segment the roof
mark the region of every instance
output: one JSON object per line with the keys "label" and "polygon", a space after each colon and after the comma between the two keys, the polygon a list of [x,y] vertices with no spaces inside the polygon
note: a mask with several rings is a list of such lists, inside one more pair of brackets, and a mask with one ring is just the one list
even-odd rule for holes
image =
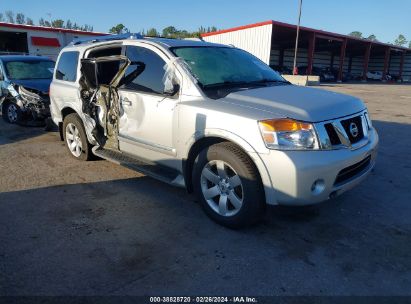
{"label": "roof", "polygon": [[5,61],[52,61],[52,60],[46,57],[40,56],[34,56],[16,55],[0,55],[0,60]]}
{"label": "roof", "polygon": [[90,35],[90,36],[94,35],[99,36],[103,35],[107,35],[107,33],[95,32],[90,32],[78,30],[71,29],[57,28],[48,27],[31,25],[16,24],[10,23],[0,22],[0,27],[4,27],[18,29],[23,30],[40,31],[53,32],[64,33],[68,33],[82,35]]}
{"label": "roof", "polygon": [[184,39],[175,39],[161,38],[145,37],[144,40],[150,41],[161,44],[166,47],[170,48],[175,47],[186,47],[207,46],[221,46],[228,47],[225,45],[207,42],[199,39],[200,40]]}
{"label": "roof", "polygon": [[[313,32],[320,36],[325,36],[331,38],[343,39],[354,40],[373,44],[378,45],[390,47],[393,49],[411,51],[410,48],[398,46],[386,43],[382,43],[382,42],[359,38],[347,35],[335,33],[327,31],[310,28],[308,27],[300,26],[301,31]],[[273,20],[269,20],[267,21],[245,25],[217,31],[213,32],[205,33],[200,36],[204,37],[211,36],[231,32],[268,25],[272,24],[273,26],[284,27],[293,29],[297,30],[297,25],[281,22]]]}
{"label": "roof", "polygon": [[236,27],[220,30],[212,32],[204,33],[200,35],[203,37],[212,36],[221,34],[231,32],[252,28],[273,24],[274,21],[270,20],[268,21],[260,22]]}
{"label": "roof", "polygon": [[[133,38],[134,41],[139,41],[151,44],[156,44],[160,45],[165,48],[182,47],[198,47],[200,46],[205,47],[209,46],[220,47],[227,47],[227,45],[212,43],[201,40],[181,39],[158,38],[156,37],[145,37],[143,38]],[[83,43],[75,44],[70,44],[64,48],[66,51],[71,50],[78,50],[90,48],[91,44],[94,47],[102,46],[111,44],[112,45],[116,45],[120,44],[124,41],[130,41],[130,38],[123,38],[119,37],[122,39],[111,39],[106,41],[102,40],[94,41],[91,39],[83,40]],[[113,38],[115,35],[109,37]]]}

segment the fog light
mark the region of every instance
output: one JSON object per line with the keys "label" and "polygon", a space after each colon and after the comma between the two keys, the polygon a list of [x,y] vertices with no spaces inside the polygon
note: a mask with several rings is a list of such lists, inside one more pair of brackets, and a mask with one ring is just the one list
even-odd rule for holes
{"label": "fog light", "polygon": [[325,187],[325,183],[323,179],[318,179],[312,184],[311,189],[311,190],[314,195],[318,195],[324,191]]}

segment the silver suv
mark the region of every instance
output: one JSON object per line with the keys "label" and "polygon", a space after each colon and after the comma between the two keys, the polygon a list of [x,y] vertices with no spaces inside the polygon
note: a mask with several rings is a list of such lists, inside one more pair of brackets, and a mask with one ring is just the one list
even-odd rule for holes
{"label": "silver suv", "polygon": [[134,169],[173,185],[184,187],[190,192],[194,192],[205,211],[214,221],[229,227],[240,227],[257,221],[263,213],[265,205],[305,205],[319,203],[340,194],[356,185],[366,177],[374,166],[377,153],[378,135],[373,127],[365,104],[358,98],[317,89],[294,86],[254,56],[238,48],[199,41],[147,38],[132,35],[75,42],[61,51],[50,90],[52,119],[59,127],[62,140],[66,143],[70,155],[80,160],[90,160],[94,155]]}

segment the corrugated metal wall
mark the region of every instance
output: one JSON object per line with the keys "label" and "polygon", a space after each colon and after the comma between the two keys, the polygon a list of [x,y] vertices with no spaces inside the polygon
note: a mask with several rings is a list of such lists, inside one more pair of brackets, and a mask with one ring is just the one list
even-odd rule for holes
{"label": "corrugated metal wall", "polygon": [[269,65],[270,59],[272,29],[273,25],[271,24],[261,26],[223,33],[215,35],[207,36],[203,38],[205,41],[229,45],[233,45],[236,47],[246,50],[260,59]]}
{"label": "corrugated metal wall", "polygon": [[[314,57],[313,66],[320,67],[330,67],[332,54],[329,52],[315,52]],[[354,75],[361,75],[363,70],[363,55],[358,57],[352,57],[351,72]],[[292,70],[294,57],[294,49],[284,49],[284,60],[283,64]],[[297,66],[307,66],[308,62],[307,57],[307,49],[299,49],[297,57]],[[271,52],[270,61],[270,65],[279,65],[279,60],[280,52],[278,48],[274,46]],[[344,60],[344,71],[348,71],[350,57],[347,55]],[[339,68],[339,54],[334,56],[333,67],[335,68]]]}
{"label": "corrugated metal wall", "polygon": [[[280,51],[278,45],[272,42],[272,38],[273,24],[267,24],[259,26],[232,31],[204,37],[205,41],[224,44],[230,44],[243,49],[253,54],[266,63],[273,66],[279,65],[279,59]],[[315,51],[313,65],[319,67],[329,67],[331,62],[332,52],[321,52]],[[351,73],[355,76],[361,76],[363,72],[364,55],[351,57]],[[369,65],[369,70],[383,71],[384,61],[383,56],[376,56],[371,54]],[[400,64],[400,54],[392,51],[389,70],[392,75],[398,75]],[[403,76],[405,80],[411,81],[411,54],[409,51],[405,58]],[[291,69],[293,65],[294,53],[294,49],[285,49],[284,54],[283,65]],[[299,49],[297,59],[297,66],[305,66],[308,64],[307,55],[307,49]],[[347,52],[344,62],[344,71],[348,71],[350,63],[350,54]],[[333,68],[339,68],[339,53],[334,55]]]}
{"label": "corrugated metal wall", "polygon": [[403,79],[406,81],[411,81],[411,53],[407,53],[405,57],[404,65],[403,70]]}
{"label": "corrugated metal wall", "polygon": [[[389,73],[392,75],[399,75],[400,64],[401,60],[401,54],[393,52],[391,54],[389,68]],[[384,55],[370,57],[369,68],[370,71],[383,71],[384,65]],[[407,81],[411,81],[411,53],[407,53],[405,57],[403,71],[403,79]]]}
{"label": "corrugated metal wall", "polygon": [[[331,52],[315,52],[314,57],[313,66],[320,67],[329,67],[331,62]],[[364,56],[352,56],[351,73],[355,76],[362,76],[364,61]],[[369,63],[369,71],[383,71],[384,63],[384,56],[379,56],[371,55]],[[391,56],[389,70],[390,74],[395,75],[399,74],[400,63],[401,57],[400,53],[391,52]],[[405,80],[411,81],[411,53],[407,53],[404,63],[403,74],[404,81]],[[292,70],[294,55],[294,49],[284,49],[284,65]],[[297,66],[305,66],[308,64],[307,55],[307,49],[301,49],[298,51],[297,62]],[[270,61],[270,65],[279,65],[279,60],[280,52],[277,45],[273,45],[273,49],[271,50]],[[340,59],[339,54],[334,55],[333,67],[338,69]],[[348,71],[350,58],[348,53],[344,60],[344,71]]]}

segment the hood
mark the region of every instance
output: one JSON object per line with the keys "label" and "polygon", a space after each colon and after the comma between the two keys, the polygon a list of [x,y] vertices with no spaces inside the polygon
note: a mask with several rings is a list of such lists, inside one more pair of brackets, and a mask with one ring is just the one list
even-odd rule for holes
{"label": "hood", "polygon": [[44,93],[48,93],[49,89],[52,79],[33,79],[17,80],[14,79],[9,81],[14,84],[23,86],[25,88],[37,90]]}
{"label": "hood", "polygon": [[221,100],[221,101],[239,106],[257,110],[267,112],[267,118],[286,117],[309,122],[316,122],[333,119],[349,115],[364,110],[365,106],[361,100],[355,97],[347,95],[319,89],[290,85],[278,85],[267,87],[247,90],[231,93]]}

